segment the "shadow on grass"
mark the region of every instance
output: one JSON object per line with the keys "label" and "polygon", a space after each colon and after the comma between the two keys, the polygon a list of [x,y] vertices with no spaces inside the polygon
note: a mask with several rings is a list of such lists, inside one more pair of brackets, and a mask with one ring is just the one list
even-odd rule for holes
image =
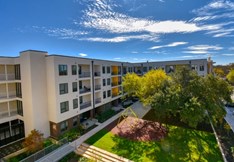
{"label": "shadow on grass", "polygon": [[166,162],[177,161],[175,162],[184,161],[213,161],[211,162],[223,161],[220,153],[214,136],[210,133],[193,130],[170,126],[170,131],[167,137],[160,141],[148,142],[141,142],[131,141],[117,136],[113,136],[112,139],[115,143],[115,145],[112,149],[114,153],[134,161],[157,161],[162,162],[160,161]]}
{"label": "shadow on grass", "polygon": [[92,145],[99,140],[105,135],[109,132],[108,131],[104,129],[101,130],[91,137],[85,141],[86,143]]}

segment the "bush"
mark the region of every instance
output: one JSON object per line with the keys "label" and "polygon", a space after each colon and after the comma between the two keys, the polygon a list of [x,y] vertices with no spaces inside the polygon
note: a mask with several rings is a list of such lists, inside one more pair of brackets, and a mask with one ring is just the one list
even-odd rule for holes
{"label": "bush", "polygon": [[102,113],[98,115],[97,116],[98,121],[102,123],[109,119],[111,117],[117,113],[114,111],[115,110],[109,109],[107,110]]}
{"label": "bush", "polygon": [[44,140],[43,143],[43,147],[45,148],[53,144],[52,140],[48,138],[49,139]]}
{"label": "bush", "polygon": [[79,128],[73,128],[65,133],[58,138],[60,139],[67,138],[69,142],[70,140],[70,142],[76,139],[80,136],[82,131],[83,131],[81,127],[77,127]]}

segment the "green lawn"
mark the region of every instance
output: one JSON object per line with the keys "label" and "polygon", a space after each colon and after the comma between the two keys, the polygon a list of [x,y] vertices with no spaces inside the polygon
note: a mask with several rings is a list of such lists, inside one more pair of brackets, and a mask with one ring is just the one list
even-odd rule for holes
{"label": "green lawn", "polygon": [[140,142],[132,141],[115,136],[110,132],[109,132],[104,129],[100,131],[96,134],[87,140],[86,142],[90,144],[116,154],[127,158],[134,161],[142,161],[151,162],[149,161],[158,162],[177,162],[181,161],[204,162],[212,162],[223,161],[214,135],[211,133],[189,129],[173,126],[169,126],[170,130],[168,136],[163,140],[159,142]]}

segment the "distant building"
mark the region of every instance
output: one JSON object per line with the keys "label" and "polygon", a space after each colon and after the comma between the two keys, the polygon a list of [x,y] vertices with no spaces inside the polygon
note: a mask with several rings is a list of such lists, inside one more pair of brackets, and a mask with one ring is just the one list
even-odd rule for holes
{"label": "distant building", "polygon": [[199,75],[204,76],[212,72],[212,61],[204,59],[157,62],[132,63],[108,61],[102,60],[73,57],[58,55],[50,55],[46,52],[40,51],[29,50],[21,52],[19,57],[0,57],[0,146],[2,146],[26,136],[34,129],[41,131],[45,137],[51,136],[57,137],[72,128],[77,126],[83,120],[94,117],[96,112],[100,112],[109,107],[118,105],[123,94],[122,82],[122,78],[125,74],[134,72],[141,75],[152,69],[162,68],[168,73],[175,71],[178,66],[188,66],[197,71]]}

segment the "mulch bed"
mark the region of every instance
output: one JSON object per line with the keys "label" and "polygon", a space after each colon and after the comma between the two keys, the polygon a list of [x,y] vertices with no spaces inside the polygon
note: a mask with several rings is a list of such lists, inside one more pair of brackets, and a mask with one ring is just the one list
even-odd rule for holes
{"label": "mulch bed", "polygon": [[118,121],[113,122],[113,124],[117,125],[113,128],[112,129],[113,125],[111,125],[105,129],[111,129],[111,131],[112,133],[123,138],[126,138],[130,140],[141,141],[158,141],[162,139],[167,135],[167,131],[165,127],[160,125],[158,122],[155,122],[141,119],[128,116],[130,117],[128,117],[124,119],[118,124]]}

